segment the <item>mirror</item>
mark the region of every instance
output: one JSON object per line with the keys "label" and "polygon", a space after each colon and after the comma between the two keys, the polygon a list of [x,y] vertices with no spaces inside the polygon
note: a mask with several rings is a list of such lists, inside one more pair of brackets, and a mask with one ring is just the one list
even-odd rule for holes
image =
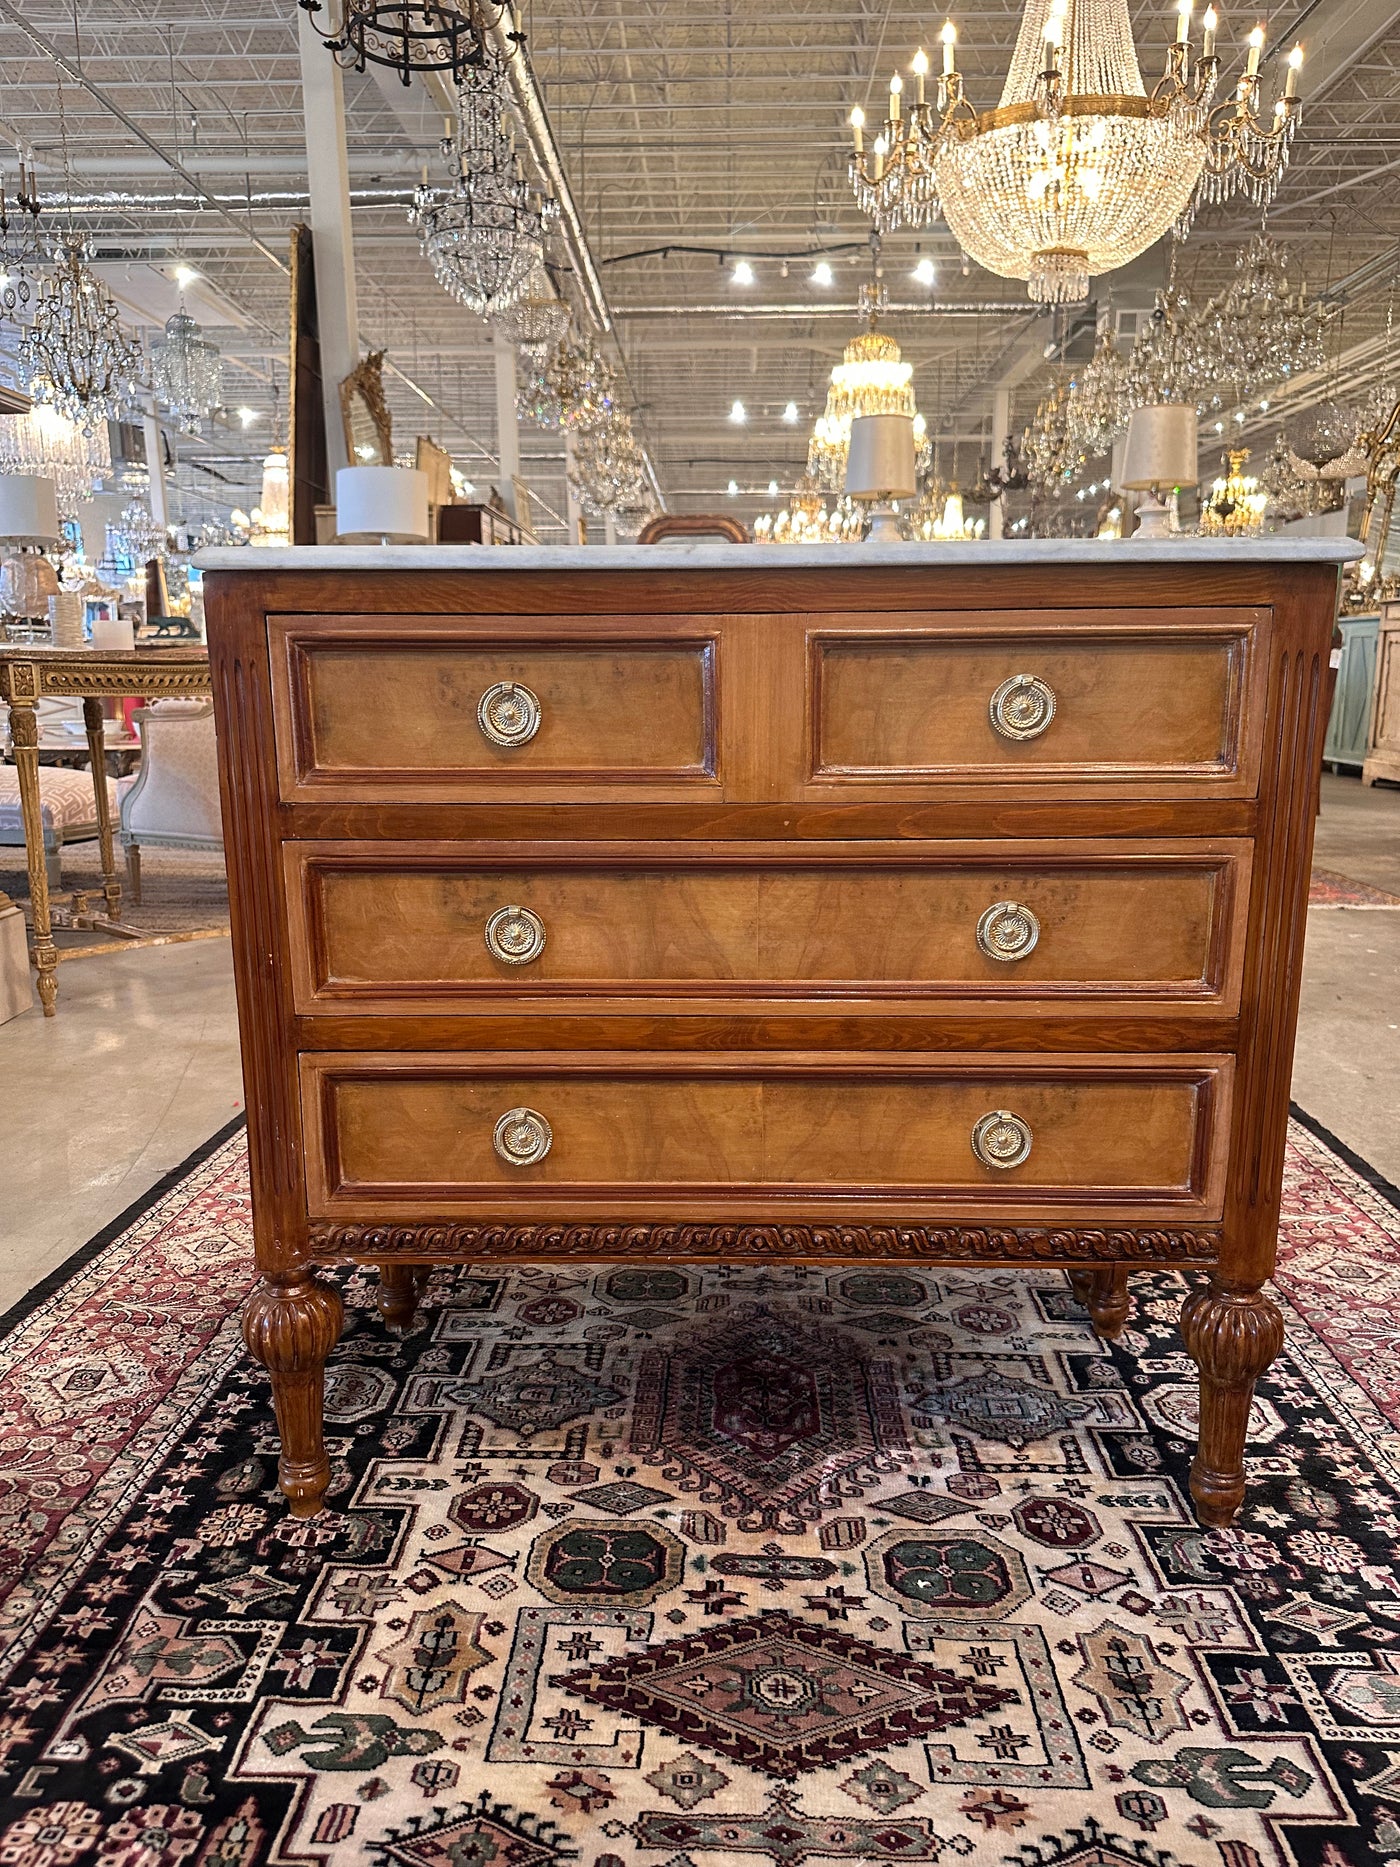
{"label": "mirror", "polygon": [[390,416],[384,396],[382,377],[384,350],[369,354],[339,385],[347,455],[350,465],[393,465]]}

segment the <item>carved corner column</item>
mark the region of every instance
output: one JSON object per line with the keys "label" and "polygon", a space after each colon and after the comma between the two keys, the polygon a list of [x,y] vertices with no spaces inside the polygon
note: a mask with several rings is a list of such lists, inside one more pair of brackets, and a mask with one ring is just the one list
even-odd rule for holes
{"label": "carved corner column", "polygon": [[1126,1326],[1131,1307],[1127,1267],[1122,1264],[1101,1267],[1074,1267],[1068,1273],[1071,1286],[1077,1299],[1089,1312],[1093,1328],[1099,1336],[1108,1339],[1116,1339]]}
{"label": "carved corner column", "polygon": [[1259,1289],[1234,1287],[1213,1274],[1209,1283],[1198,1286],[1186,1297],[1180,1317],[1184,1344],[1200,1373],[1200,1419],[1197,1451],[1191,1467],[1190,1488],[1201,1522],[1210,1527],[1228,1527],[1244,1497],[1244,1450],[1249,1412],[1256,1379],[1273,1361],[1284,1344],[1283,1320],[1275,1303]]}
{"label": "carved corner column", "polygon": [[270,1374],[282,1450],[279,1465],[279,1482],[294,1517],[314,1517],[322,1508],[330,1474],[323,1429],[324,1366],[343,1328],[343,1302],[336,1286],[303,1272],[292,1272],[286,1281],[265,1281],[253,1292],[243,1319],[243,1336],[250,1353]]}
{"label": "carved corner column", "polygon": [[430,1275],[430,1267],[398,1262],[380,1264],[376,1303],[383,1318],[390,1327],[406,1334],[412,1329],[422,1291]]}

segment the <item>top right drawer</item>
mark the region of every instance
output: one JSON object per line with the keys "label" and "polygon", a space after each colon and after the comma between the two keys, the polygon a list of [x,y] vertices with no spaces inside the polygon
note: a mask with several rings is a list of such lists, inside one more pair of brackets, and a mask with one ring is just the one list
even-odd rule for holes
{"label": "top right drawer", "polygon": [[1235,797],[1257,792],[1269,610],[1003,613],[809,618],[807,636],[810,743],[809,786],[848,795],[935,791],[956,783],[1026,786],[1051,797],[1057,784],[1080,796],[1086,781],[1108,793]]}

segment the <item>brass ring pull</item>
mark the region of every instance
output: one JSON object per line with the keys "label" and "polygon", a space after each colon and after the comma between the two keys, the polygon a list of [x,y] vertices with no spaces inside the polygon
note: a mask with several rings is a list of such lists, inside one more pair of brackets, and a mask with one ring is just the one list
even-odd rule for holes
{"label": "brass ring pull", "polygon": [[509,965],[523,965],[536,959],[544,950],[546,939],[544,924],[536,914],[524,907],[509,905],[498,909],[487,919],[484,936],[486,947],[493,957]]}
{"label": "brass ring pull", "polygon": [[518,1107],[507,1111],[496,1122],[493,1134],[493,1146],[499,1157],[508,1165],[518,1167],[529,1166],[544,1159],[552,1144],[552,1131],[546,1119],[537,1112],[524,1107]]}
{"label": "brass ring pull", "polygon": [[1047,730],[1055,717],[1057,702],[1055,693],[1048,683],[1034,675],[1023,673],[1012,677],[999,685],[991,697],[989,708],[991,725],[1003,737],[1017,742],[1036,738]]}
{"label": "brass ring pull", "polygon": [[1001,901],[991,905],[981,914],[976,927],[976,941],[983,954],[991,960],[1008,963],[1023,959],[1036,947],[1040,934],[1040,924],[1037,917],[1028,907],[1013,901]]}
{"label": "brass ring pull", "polygon": [[972,1151],[978,1160],[988,1168],[1007,1170],[1017,1167],[1027,1159],[1031,1151],[1033,1136],[1029,1125],[1020,1117],[1006,1110],[997,1110],[984,1115],[975,1123],[971,1136]]}
{"label": "brass ring pull", "polygon": [[541,709],[537,696],[526,686],[513,682],[498,682],[482,693],[477,710],[477,721],[482,734],[494,744],[507,748],[518,747],[530,741],[538,731],[541,721]]}

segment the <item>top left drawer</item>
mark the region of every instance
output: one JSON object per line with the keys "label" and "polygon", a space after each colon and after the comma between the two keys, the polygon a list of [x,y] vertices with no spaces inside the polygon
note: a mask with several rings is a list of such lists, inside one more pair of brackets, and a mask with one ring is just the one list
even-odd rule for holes
{"label": "top left drawer", "polygon": [[648,619],[647,639],[637,640],[634,623],[590,620],[587,639],[554,621],[493,617],[269,617],[279,774],[283,798],[300,802],[463,802],[465,792],[478,801],[589,801],[619,794],[655,801],[678,801],[720,788],[716,690],[717,632],[688,618]]}

